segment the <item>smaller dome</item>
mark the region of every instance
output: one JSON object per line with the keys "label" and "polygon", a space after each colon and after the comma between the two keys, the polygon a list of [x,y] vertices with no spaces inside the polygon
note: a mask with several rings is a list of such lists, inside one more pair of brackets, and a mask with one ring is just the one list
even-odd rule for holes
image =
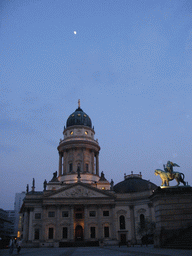
{"label": "smaller dome", "polygon": [[76,125],[82,125],[87,126],[91,128],[92,128],[92,123],[90,117],[84,112],[83,111],[80,107],[78,107],[75,112],[72,113],[68,118],[66,123],[66,127],[70,127]]}
{"label": "smaller dome", "polygon": [[140,192],[149,190],[153,190],[157,188],[157,186],[153,183],[149,181],[142,179],[143,178],[133,176],[133,177],[126,178],[124,181],[117,183],[114,187],[114,191],[117,193],[129,193]]}

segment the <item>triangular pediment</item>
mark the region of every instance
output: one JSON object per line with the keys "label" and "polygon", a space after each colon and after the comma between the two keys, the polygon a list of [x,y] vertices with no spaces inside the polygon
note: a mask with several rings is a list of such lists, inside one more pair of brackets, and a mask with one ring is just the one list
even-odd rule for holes
{"label": "triangular pediment", "polygon": [[63,188],[53,192],[53,193],[48,196],[50,198],[110,198],[114,196],[112,194],[111,196],[108,192],[104,191],[99,190],[101,189],[93,188],[93,187],[82,184],[76,184],[71,186],[70,186],[67,188]]}

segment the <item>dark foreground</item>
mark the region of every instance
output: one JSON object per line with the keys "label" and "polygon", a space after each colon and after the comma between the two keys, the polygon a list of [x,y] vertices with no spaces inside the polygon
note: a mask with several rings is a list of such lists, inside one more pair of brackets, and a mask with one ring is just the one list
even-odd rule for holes
{"label": "dark foreground", "polygon": [[[153,248],[153,246],[143,247],[138,246],[132,247],[121,246],[120,248],[117,246],[112,246],[108,247],[96,247],[62,248],[22,248],[20,254],[20,255],[27,256],[192,256],[192,250],[171,249]],[[9,254],[9,250],[7,249],[4,249],[0,250],[0,255],[4,256],[8,256]],[[18,255],[16,251],[16,249],[14,249],[14,251],[12,255]]]}

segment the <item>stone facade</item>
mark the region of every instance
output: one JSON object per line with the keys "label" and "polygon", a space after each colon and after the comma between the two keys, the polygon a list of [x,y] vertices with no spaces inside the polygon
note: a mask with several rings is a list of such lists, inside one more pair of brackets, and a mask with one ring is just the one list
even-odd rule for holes
{"label": "stone facade", "polygon": [[[79,105],[77,110],[70,115],[66,123],[67,125],[63,132],[64,138],[60,142],[58,147],[59,159],[59,165],[58,172],[53,174],[53,178],[48,183],[44,181],[44,191],[38,192],[34,191],[34,183],[32,191],[27,191],[21,211],[23,215],[23,242],[29,244],[41,246],[58,246],[65,242],[92,241],[102,241],[106,244],[113,244],[129,242],[132,243],[140,242],[141,237],[137,233],[137,227],[142,217],[154,221],[155,219],[154,209],[149,198],[152,194],[153,190],[156,185],[142,179],[142,174],[134,175],[133,173],[129,176],[125,177],[125,182],[130,181],[136,184],[137,190],[132,189],[133,185],[130,184],[130,192],[116,192],[113,183],[105,179],[104,173],[99,171],[99,155],[100,147],[98,141],[94,139],[95,132],[90,119],[82,110]],[[141,182],[143,190],[141,188]]]}
{"label": "stone facade", "polygon": [[[137,195],[129,194],[122,194],[118,195],[113,191],[104,190],[96,188],[81,182],[78,182],[60,189],[53,191],[44,191],[41,195],[34,192],[29,192],[26,197],[25,205],[23,206],[24,218],[24,222],[23,237],[24,241],[33,242],[54,244],[65,241],[77,241],[81,240],[88,241],[94,241],[103,239],[107,244],[116,243],[123,240],[134,242],[140,241],[140,237],[137,235],[136,228],[140,220],[140,215],[142,214],[149,219],[154,220],[154,216],[153,209],[150,205],[150,201],[148,198],[152,193],[152,191],[148,191],[144,193],[137,193]],[[82,228],[80,231],[77,230],[78,226]]]}
{"label": "stone facade", "polygon": [[170,238],[180,236],[180,232],[185,232],[188,228],[192,226],[192,188],[189,186],[183,186],[181,187],[174,187],[160,188],[155,191],[151,197],[154,207],[156,224],[155,239],[155,246],[157,247],[164,246]]}

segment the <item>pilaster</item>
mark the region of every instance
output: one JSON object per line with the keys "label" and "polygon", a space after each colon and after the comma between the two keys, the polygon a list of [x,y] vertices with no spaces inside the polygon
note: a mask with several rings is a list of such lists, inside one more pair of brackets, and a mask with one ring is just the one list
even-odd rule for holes
{"label": "pilaster", "polygon": [[111,224],[112,236],[111,234],[112,239],[116,239],[116,229],[115,214],[115,205],[112,205],[111,208],[112,208],[111,211],[112,212],[111,217]]}
{"label": "pilaster", "polygon": [[59,205],[56,209],[56,225],[55,230],[56,228],[55,233],[55,238],[58,242],[61,238],[61,234],[60,221],[60,214],[61,216],[60,211],[60,207]]}
{"label": "pilaster", "polygon": [[74,208],[72,205],[70,208],[70,240],[74,240]]}
{"label": "pilaster", "polygon": [[32,242],[34,233],[33,230],[33,224],[32,226],[33,222],[33,210],[31,207],[29,214],[29,235],[28,238],[30,242],[31,240]]}
{"label": "pilaster", "polygon": [[88,209],[87,205],[85,205],[84,210],[84,236],[85,240],[89,239],[89,235],[88,224]]}
{"label": "pilaster", "polygon": [[101,220],[102,212],[101,206],[98,205],[97,216],[98,230],[98,239],[102,239],[103,237],[103,233]]}
{"label": "pilaster", "polygon": [[134,209],[134,205],[130,205],[129,208],[130,208],[130,212],[131,224],[131,243],[134,244],[136,243],[136,237],[135,228],[135,224]]}
{"label": "pilaster", "polygon": [[28,241],[28,237],[29,227],[29,213],[27,209],[26,209],[24,213],[24,226],[23,235],[23,239],[24,241]]}

